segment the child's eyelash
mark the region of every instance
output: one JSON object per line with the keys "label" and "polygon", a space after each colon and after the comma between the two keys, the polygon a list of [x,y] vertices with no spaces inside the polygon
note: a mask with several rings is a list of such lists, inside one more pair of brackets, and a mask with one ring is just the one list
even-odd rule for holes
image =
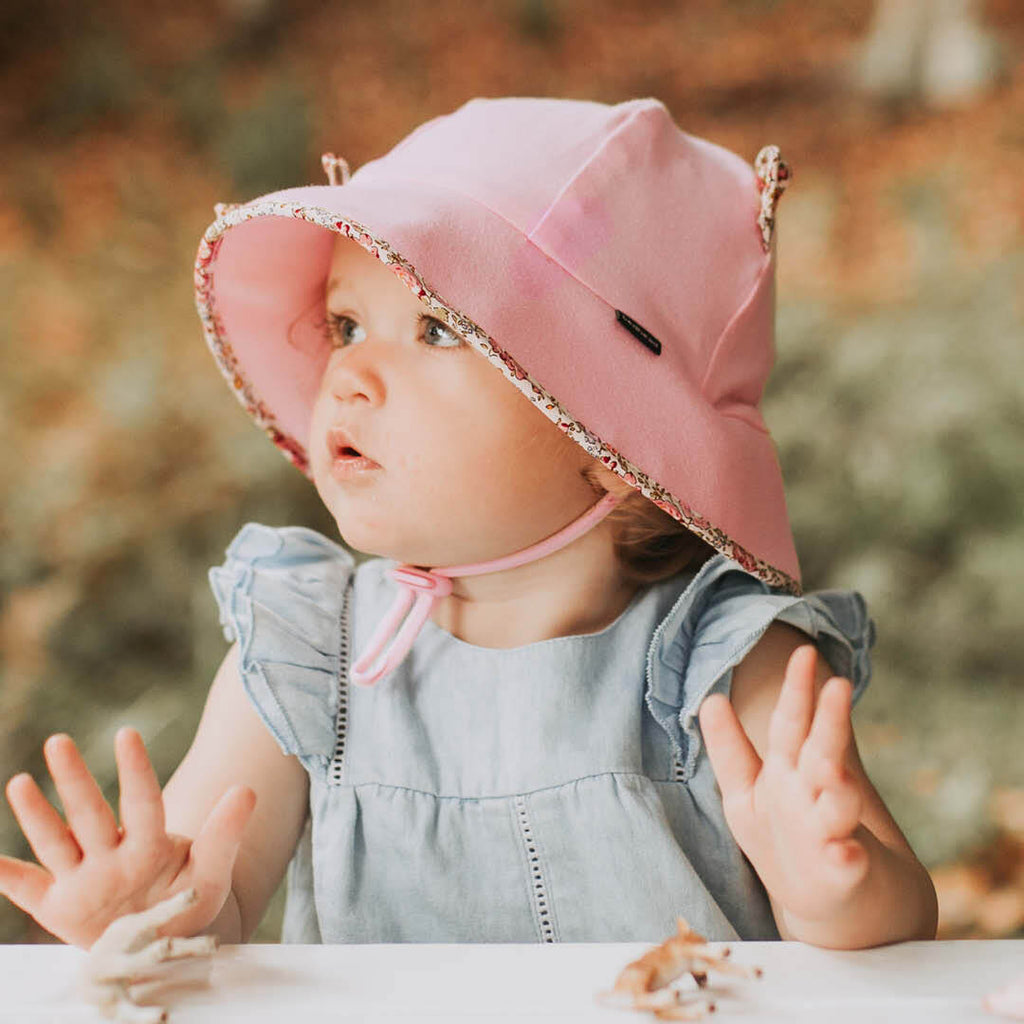
{"label": "child's eyelash", "polygon": [[[451,345],[426,345],[428,349],[459,348],[465,346],[465,339],[441,320],[422,311],[417,318],[417,324],[420,335],[430,324],[436,324],[458,343]],[[346,343],[341,338],[341,332],[346,322],[359,324],[352,316],[327,312],[325,324],[330,341],[337,347],[344,347]]]}

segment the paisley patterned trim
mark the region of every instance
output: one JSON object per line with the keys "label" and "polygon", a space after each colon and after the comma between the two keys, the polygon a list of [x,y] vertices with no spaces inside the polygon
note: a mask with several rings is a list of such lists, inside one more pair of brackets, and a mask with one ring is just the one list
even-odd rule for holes
{"label": "paisley patterned trim", "polygon": [[282,202],[262,201],[228,208],[207,230],[200,244],[194,271],[197,308],[207,342],[222,373],[243,407],[291,462],[306,475],[310,476],[308,457],[301,443],[280,429],[271,410],[254,392],[235,356],[215,307],[212,270],[224,233],[238,224],[262,216],[282,216],[303,220],[351,238],[392,270],[431,311],[472,345],[560,429],[593,457],[718,551],[739,563],[744,569],[772,586],[799,596],[801,588],[797,580],[749,552],[572,417],[550,393],[533,380],[511,355],[501,349],[474,321],[445,302],[425,284],[412,264],[383,240],[358,223],[326,209]]}
{"label": "paisley patterned trim", "polygon": [[775,223],[775,209],[779,200],[792,178],[792,170],[781,158],[779,147],[775,145],[767,145],[760,150],[755,160],[755,169],[758,180],[758,188],[761,193],[761,207],[757,221],[762,237],[762,246],[766,253],[770,250]]}

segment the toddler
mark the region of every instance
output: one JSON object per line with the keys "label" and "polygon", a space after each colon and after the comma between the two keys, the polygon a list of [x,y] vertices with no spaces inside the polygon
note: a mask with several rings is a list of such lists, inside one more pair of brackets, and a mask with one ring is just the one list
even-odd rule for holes
{"label": "toddler", "polygon": [[329,184],[280,191],[237,206],[220,206],[200,246],[195,275],[198,312],[221,371],[255,421],[316,487],[346,546],[305,528],[244,525],[209,576],[230,648],[213,682],[194,743],[162,793],[138,732],[123,727],[114,741],[120,785],[120,826],[68,735],[51,736],[43,750],[68,820],[64,821],[25,772],[8,782],[7,797],[39,864],[0,856],[0,891],[62,940],[88,948],[112,919],[196,885],[199,901],[164,934],[216,933],[226,943],[247,940],[287,871],[284,942],[509,942],[656,941],[675,930],[676,914],[713,940],[790,938],[841,949],[935,936],[936,904],[932,883],[862,770],[849,711],[868,681],[874,629],[857,592],[802,593],[776,453],[758,407],[773,358],[775,209],[790,172],[772,145],[754,163],[677,128],[662,103],[479,98],[427,123],[351,176],[343,159],[324,156]]}

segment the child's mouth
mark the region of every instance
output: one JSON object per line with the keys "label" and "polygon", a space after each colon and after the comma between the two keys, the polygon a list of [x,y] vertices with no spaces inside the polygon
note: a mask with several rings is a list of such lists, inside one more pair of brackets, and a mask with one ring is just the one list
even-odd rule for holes
{"label": "child's mouth", "polygon": [[339,427],[329,431],[327,437],[327,446],[333,469],[344,468],[346,476],[361,470],[381,468],[378,463],[371,459],[350,443],[350,438]]}
{"label": "child's mouth", "polygon": [[345,446],[333,452],[333,459],[336,461],[342,460],[349,461],[361,461],[373,465],[378,465],[374,461],[365,456],[356,449],[350,446]]}
{"label": "child's mouth", "polygon": [[343,430],[339,427],[334,427],[327,432],[326,442],[329,453],[332,459],[357,457],[358,458],[365,457],[362,451],[352,443],[353,439]]}
{"label": "child's mouth", "polygon": [[381,469],[377,463],[365,457],[348,454],[343,454],[334,458],[331,463],[330,474],[335,480],[342,481],[352,480],[356,477],[360,477]]}

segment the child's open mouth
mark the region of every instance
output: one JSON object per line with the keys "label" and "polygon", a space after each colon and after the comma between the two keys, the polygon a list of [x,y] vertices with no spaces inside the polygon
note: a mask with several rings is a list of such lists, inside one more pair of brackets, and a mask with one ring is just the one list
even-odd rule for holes
{"label": "child's open mouth", "polygon": [[358,472],[371,469],[380,468],[379,464],[364,454],[351,443],[351,439],[341,428],[334,428],[327,432],[327,446],[332,465],[332,473],[346,477]]}

